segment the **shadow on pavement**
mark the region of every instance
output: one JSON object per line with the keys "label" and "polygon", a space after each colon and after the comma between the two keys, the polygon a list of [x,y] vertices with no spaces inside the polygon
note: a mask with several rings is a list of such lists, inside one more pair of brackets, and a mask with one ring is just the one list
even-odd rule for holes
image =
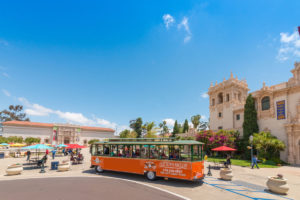
{"label": "shadow on pavement", "polygon": [[[146,183],[150,183],[154,184],[158,186],[160,185],[164,185],[176,187],[182,187],[193,188],[198,187],[203,185],[203,181],[189,181],[185,180],[171,179],[165,180],[162,178],[158,177],[155,181],[151,181],[147,180],[145,176],[137,174],[125,173],[121,172],[109,171],[103,171],[105,172],[98,174],[105,177],[119,178]],[[88,170],[84,170],[82,173],[90,174],[94,174],[96,176],[98,175],[93,168]]]}

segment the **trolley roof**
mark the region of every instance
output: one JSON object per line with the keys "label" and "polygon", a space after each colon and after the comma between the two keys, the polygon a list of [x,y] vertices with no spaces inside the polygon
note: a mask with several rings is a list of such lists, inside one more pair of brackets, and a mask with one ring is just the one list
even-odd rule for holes
{"label": "trolley roof", "polygon": [[150,140],[142,141],[139,140],[135,141],[130,141],[130,140],[125,141],[127,140],[123,141],[105,141],[95,142],[95,144],[114,144],[123,145],[121,144],[128,145],[148,145],[146,144],[153,145],[201,145],[204,143],[193,140],[184,140],[166,141],[148,141]]}

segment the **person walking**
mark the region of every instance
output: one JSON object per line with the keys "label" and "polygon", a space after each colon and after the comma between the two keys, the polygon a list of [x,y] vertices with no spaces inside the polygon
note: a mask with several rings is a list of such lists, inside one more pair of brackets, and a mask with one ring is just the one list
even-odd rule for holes
{"label": "person walking", "polygon": [[258,170],[259,168],[257,162],[258,160],[256,155],[254,155],[252,159],[252,170],[254,167],[255,164]]}
{"label": "person walking", "polygon": [[226,164],[228,168],[230,166],[231,169],[231,156],[229,155],[227,155]]}
{"label": "person walking", "polygon": [[55,159],[56,149],[53,149],[52,151],[52,155],[53,161]]}
{"label": "person walking", "polygon": [[66,156],[66,152],[64,147],[62,151],[62,152],[64,156]]}
{"label": "person walking", "polygon": [[48,157],[49,152],[48,148],[47,150],[46,148],[46,154]]}
{"label": "person walking", "polygon": [[27,156],[27,161],[31,160],[30,159],[31,152],[29,150],[26,152]]}

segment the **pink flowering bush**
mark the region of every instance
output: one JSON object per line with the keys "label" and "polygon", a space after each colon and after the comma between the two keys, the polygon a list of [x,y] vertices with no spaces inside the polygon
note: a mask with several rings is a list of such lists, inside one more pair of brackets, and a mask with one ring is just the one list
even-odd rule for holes
{"label": "pink flowering bush", "polygon": [[204,143],[204,150],[207,152],[211,151],[211,149],[224,145],[233,148],[237,148],[237,143],[239,140],[239,132],[237,131],[231,131],[219,130],[218,132],[214,132],[210,130],[200,131],[196,136],[196,140]]}

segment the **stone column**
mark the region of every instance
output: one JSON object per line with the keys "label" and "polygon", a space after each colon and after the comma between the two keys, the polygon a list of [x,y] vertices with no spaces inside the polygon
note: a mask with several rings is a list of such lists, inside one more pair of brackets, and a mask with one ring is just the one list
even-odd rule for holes
{"label": "stone column", "polygon": [[293,164],[295,163],[295,160],[293,154],[293,136],[292,138],[293,132],[293,125],[291,124],[289,125],[286,126],[286,128],[285,126],[288,140],[288,146],[287,144],[288,152],[288,163]]}

